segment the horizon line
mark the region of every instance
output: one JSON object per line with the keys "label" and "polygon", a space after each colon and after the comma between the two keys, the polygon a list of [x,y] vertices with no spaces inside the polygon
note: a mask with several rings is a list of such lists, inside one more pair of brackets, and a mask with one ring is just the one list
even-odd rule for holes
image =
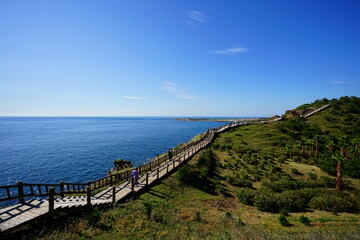
{"label": "horizon line", "polygon": [[267,116],[179,116],[181,115],[177,116],[149,116],[130,116],[132,115],[126,116],[74,116],[61,116],[57,115],[51,116],[42,115],[36,116],[37,115],[31,116],[13,115],[9,115],[1,116],[0,114],[0,118],[5,117],[3,118],[10,117],[17,117],[22,118],[29,117],[33,118],[38,117],[60,117],[58,118],[62,117],[66,118],[75,117],[79,118],[84,117],[94,117],[92,118],[99,117],[107,118],[114,117],[118,118],[125,117],[155,117],[174,118],[267,118]]}

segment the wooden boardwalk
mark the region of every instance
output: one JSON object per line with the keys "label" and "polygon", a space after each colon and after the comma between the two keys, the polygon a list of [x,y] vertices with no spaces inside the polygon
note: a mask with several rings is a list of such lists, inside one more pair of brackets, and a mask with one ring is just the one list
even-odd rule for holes
{"label": "wooden boardwalk", "polygon": [[211,129],[207,132],[206,136],[202,141],[180,153],[175,156],[170,160],[165,162],[153,169],[140,176],[137,186],[130,181],[126,181],[119,185],[110,187],[90,197],[83,196],[61,197],[54,197],[53,200],[47,199],[35,199],[27,200],[21,203],[0,209],[0,232],[7,232],[30,222],[38,218],[46,216],[51,218],[55,210],[62,210],[94,206],[103,205],[110,205],[123,200],[140,191],[145,187],[152,184],[157,180],[167,175],[188,160],[212,141],[216,132],[222,132],[229,128],[242,124],[246,124],[246,122],[242,123],[225,125],[216,129]]}
{"label": "wooden boardwalk", "polygon": [[[101,205],[110,205],[123,200],[140,191],[145,187],[151,184],[172,172],[202,149],[206,147],[214,138],[216,133],[222,132],[230,128],[250,123],[249,121],[245,121],[226,124],[217,128],[209,129],[205,135],[198,141],[186,144],[186,146],[177,149],[173,157],[165,156],[153,162],[138,167],[142,173],[136,186],[129,179],[129,172],[124,172],[117,174],[108,176],[93,182],[86,183],[73,183],[47,184],[27,184],[20,182],[16,185],[0,186],[1,189],[6,191],[7,197],[0,199],[2,201],[19,200],[19,203],[11,206],[0,209],[0,233],[10,231],[41,217],[47,216],[50,220],[56,210],[61,210],[90,207]],[[305,115],[305,118],[310,116],[329,107],[331,105],[325,105]],[[262,123],[272,121],[278,121],[283,118],[279,118],[272,120],[263,120],[259,119],[251,122]],[[63,197],[67,194],[75,194],[78,193],[87,193],[87,196],[79,196]],[[97,194],[91,195],[91,191],[106,188]],[[10,189],[17,188],[17,196],[13,196],[11,190]],[[24,185],[30,189],[30,193],[24,194]],[[34,199],[35,196],[46,196],[49,198],[40,198]],[[114,182],[123,182],[114,186]],[[57,193],[55,193],[55,187],[59,188]],[[24,201],[25,198],[32,198],[32,199]]]}

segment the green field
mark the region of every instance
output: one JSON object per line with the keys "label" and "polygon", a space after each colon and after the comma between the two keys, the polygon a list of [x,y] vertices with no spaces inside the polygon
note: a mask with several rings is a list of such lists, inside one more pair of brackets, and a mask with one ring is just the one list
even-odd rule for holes
{"label": "green field", "polygon": [[[359,136],[359,108],[352,106],[360,103],[358,98],[349,99],[331,100],[335,106],[318,113],[306,120],[291,117],[283,121],[239,126],[219,135],[208,148],[196,155],[190,162],[146,192],[126,203],[116,205],[114,208],[100,210],[96,209],[83,215],[62,221],[59,225],[41,229],[26,235],[24,239],[335,239],[360,239],[360,179],[358,142],[356,140]],[[343,163],[342,191],[336,191],[336,168],[339,161]],[[304,107],[321,105],[326,100],[322,100]]]}

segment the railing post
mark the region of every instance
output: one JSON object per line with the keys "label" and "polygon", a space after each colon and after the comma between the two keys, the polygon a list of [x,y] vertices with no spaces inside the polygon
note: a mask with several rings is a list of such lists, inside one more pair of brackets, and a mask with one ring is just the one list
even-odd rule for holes
{"label": "railing post", "polygon": [[175,169],[175,160],[173,160],[173,169]]}
{"label": "railing post", "polygon": [[63,198],[64,198],[64,183],[62,180],[60,183],[60,197]]}
{"label": "railing post", "polygon": [[91,187],[89,186],[86,187],[87,202],[87,207],[90,207],[91,205]]}
{"label": "railing post", "polygon": [[112,203],[115,204],[116,200],[116,188],[114,185],[112,188]]}
{"label": "railing post", "polygon": [[157,169],[157,179],[159,179],[159,166]]}
{"label": "railing post", "polygon": [[167,162],[167,168],[166,173],[170,172],[169,171],[169,164]]}
{"label": "railing post", "polygon": [[54,213],[54,208],[55,192],[55,188],[53,187],[52,186],[49,190],[49,197],[48,201],[49,205],[48,217],[49,219],[53,219]]}
{"label": "railing post", "polygon": [[146,176],[146,187],[148,184],[149,173],[147,171]]}
{"label": "railing post", "polygon": [[135,180],[133,177],[132,179],[131,192],[134,193],[135,184]]}
{"label": "railing post", "polygon": [[20,198],[19,198],[18,202],[22,204],[25,203],[24,198],[24,194],[23,183],[24,182],[20,181],[18,183],[18,194]]}
{"label": "railing post", "polygon": [[113,184],[113,174],[110,174],[110,185],[112,188]]}

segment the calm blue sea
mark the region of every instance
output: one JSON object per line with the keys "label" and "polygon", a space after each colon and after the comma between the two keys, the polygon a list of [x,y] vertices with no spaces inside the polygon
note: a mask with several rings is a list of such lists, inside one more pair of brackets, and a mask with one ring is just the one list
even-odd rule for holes
{"label": "calm blue sea", "polygon": [[176,121],[171,118],[142,117],[9,117],[0,117],[0,185],[14,184],[18,181],[30,183],[57,183],[61,181],[70,182],[85,182],[94,180],[105,176],[107,171],[112,168],[114,159],[121,158],[132,161],[135,166],[143,163],[148,159],[153,158],[158,154],[166,152],[168,148],[172,148],[181,143],[189,141],[192,137],[205,132],[209,128],[225,124],[218,122]]}

